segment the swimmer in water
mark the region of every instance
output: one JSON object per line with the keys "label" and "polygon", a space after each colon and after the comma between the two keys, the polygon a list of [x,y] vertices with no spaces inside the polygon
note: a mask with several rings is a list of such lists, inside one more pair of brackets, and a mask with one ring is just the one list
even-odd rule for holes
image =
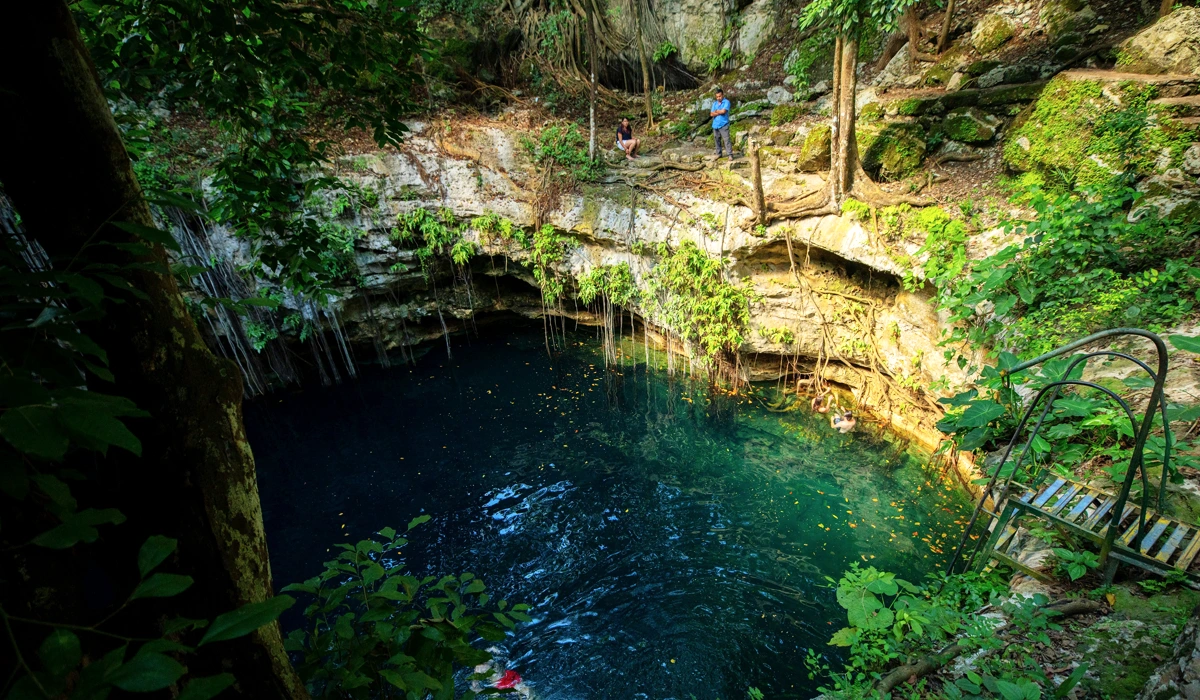
{"label": "swimmer in water", "polygon": [[838,430],[840,433],[845,434],[853,431],[856,425],[856,420],[853,416],[851,411],[848,410],[843,413],[831,416],[831,427]]}
{"label": "swimmer in water", "polygon": [[822,413],[827,413],[831,402],[830,390],[827,387],[822,393],[814,397],[811,402],[811,407],[815,412]]}

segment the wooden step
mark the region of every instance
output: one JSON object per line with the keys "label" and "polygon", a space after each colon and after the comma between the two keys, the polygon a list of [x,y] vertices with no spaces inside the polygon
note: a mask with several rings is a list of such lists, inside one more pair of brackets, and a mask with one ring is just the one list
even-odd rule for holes
{"label": "wooden step", "polygon": [[1166,563],[1182,542],[1190,527],[1183,523],[1179,523],[1158,553],[1155,558],[1160,561]]}

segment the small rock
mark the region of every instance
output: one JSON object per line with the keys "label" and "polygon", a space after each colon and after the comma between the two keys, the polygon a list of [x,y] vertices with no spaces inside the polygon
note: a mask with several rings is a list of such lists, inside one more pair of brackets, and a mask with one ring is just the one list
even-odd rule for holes
{"label": "small rock", "polygon": [[1012,21],[998,14],[993,13],[984,16],[974,27],[971,34],[971,45],[982,54],[986,54],[998,48],[1012,38],[1015,33],[1015,26]]}
{"label": "small rock", "polygon": [[818,172],[826,170],[830,167],[831,153],[831,130],[828,125],[822,124],[812,128],[806,136],[796,164],[799,170],[806,172]]}
{"label": "small rock", "polygon": [[829,93],[831,89],[830,81],[826,80],[823,80],[809,87],[809,93],[810,97]]}
{"label": "small rock", "polygon": [[993,70],[1002,66],[1002,61],[984,59],[971,63],[965,70],[968,76],[978,77]]}
{"label": "small rock", "polygon": [[1087,35],[1094,35],[1102,33],[1106,31],[1110,28],[1108,24],[1100,24],[1095,26],[1088,30]]}
{"label": "small rock", "polygon": [[954,92],[960,89],[965,75],[961,72],[954,72],[945,87],[947,92]]}
{"label": "small rock", "polygon": [[1200,143],[1194,143],[1183,153],[1181,168],[1184,172],[1194,176],[1200,176]]}
{"label": "small rock", "polygon": [[1081,51],[1081,47],[1074,45],[1065,45],[1059,47],[1054,54],[1053,60],[1058,63],[1065,63],[1077,57]]}
{"label": "small rock", "polygon": [[783,80],[783,84],[787,86],[794,86],[796,81],[796,77],[792,75],[787,75]]}
{"label": "small rock", "polygon": [[778,105],[787,103],[792,101],[793,94],[781,86],[773,86],[767,92],[767,100],[773,105]]}

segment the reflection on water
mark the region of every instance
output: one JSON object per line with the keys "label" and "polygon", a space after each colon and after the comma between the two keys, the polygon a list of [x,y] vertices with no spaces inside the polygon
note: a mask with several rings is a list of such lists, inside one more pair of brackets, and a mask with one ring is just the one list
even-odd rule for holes
{"label": "reflection on water", "polygon": [[749,398],[724,396],[637,366],[605,373],[599,345],[581,336],[568,354],[550,361],[536,332],[456,348],[453,361],[429,355],[415,367],[368,372],[356,383],[266,399],[248,408],[248,427],[256,454],[274,577],[279,585],[315,575],[337,541],[355,541],[387,525],[401,526],[423,511],[434,518],[414,533],[408,561],[419,573],[474,572],[502,596],[534,605],[534,619],[501,646],[505,656],[542,698],[740,698],[754,685],[774,699],[813,696],[803,663],[807,647],[835,654],[825,643],[845,619],[827,583],[855,560],[918,578],[942,563],[966,501],[893,439],[864,430],[843,437],[831,430],[822,415],[769,413]]}

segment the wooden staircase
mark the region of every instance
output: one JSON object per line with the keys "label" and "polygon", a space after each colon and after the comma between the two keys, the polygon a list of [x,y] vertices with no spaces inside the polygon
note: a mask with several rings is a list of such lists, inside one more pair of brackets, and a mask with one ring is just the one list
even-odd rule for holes
{"label": "wooden staircase", "polygon": [[[1113,521],[1113,509],[1118,499],[1116,495],[1061,477],[1046,480],[1039,488],[1019,487],[1019,495],[1011,493],[984,549],[987,553],[977,565],[981,568],[992,560],[1001,561],[1036,578],[1045,579],[1045,574],[1030,568],[1018,561],[1020,519],[1022,514],[1032,514],[1062,526],[1098,545],[1103,545]],[[1146,515],[1145,534],[1137,541],[1138,530],[1142,527],[1141,508],[1133,502],[1127,502],[1117,523],[1117,531],[1110,557],[1164,575],[1173,568],[1186,573],[1195,580],[1200,581],[1200,574],[1188,572],[1200,551],[1200,527],[1150,511]]]}

